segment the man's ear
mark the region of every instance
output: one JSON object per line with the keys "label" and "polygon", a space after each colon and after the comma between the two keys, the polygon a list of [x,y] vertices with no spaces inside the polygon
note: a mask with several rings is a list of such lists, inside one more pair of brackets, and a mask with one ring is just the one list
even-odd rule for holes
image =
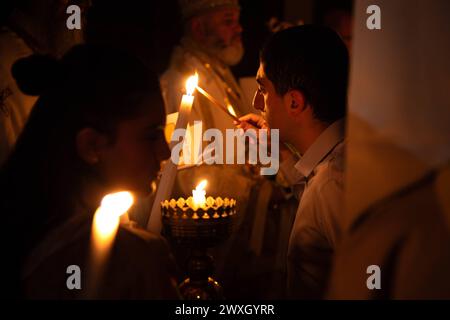
{"label": "man's ear", "polygon": [[284,99],[286,104],[288,108],[288,114],[295,117],[296,116],[300,115],[307,107],[307,105],[305,96],[302,91],[296,90],[289,90],[285,95]]}
{"label": "man's ear", "polygon": [[97,164],[100,160],[101,154],[108,141],[106,136],[91,128],[83,128],[77,133],[76,138],[76,146],[78,155],[87,163],[91,165]]}

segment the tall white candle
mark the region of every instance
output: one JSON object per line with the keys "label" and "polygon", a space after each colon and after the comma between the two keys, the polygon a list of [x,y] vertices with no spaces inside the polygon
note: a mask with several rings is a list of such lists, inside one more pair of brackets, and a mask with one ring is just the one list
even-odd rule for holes
{"label": "tall white candle", "polygon": [[[160,182],[156,194],[146,229],[156,233],[160,233],[162,225],[161,224],[161,216],[160,203],[170,197],[175,180],[177,171],[177,164],[173,163],[169,158],[163,169]],[[198,83],[198,73],[188,79],[186,83],[186,94],[182,96],[180,107],[176,124],[175,129],[186,129],[194,100],[193,94]],[[170,149],[178,142],[174,141],[170,145]]]}

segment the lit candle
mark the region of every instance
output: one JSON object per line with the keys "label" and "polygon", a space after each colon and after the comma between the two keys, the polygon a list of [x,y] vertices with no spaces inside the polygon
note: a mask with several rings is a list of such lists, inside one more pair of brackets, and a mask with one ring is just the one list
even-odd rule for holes
{"label": "lit candle", "polygon": [[182,97],[178,116],[176,124],[176,128],[186,128],[187,126],[190,114],[194,100],[193,94],[197,86],[198,80],[198,75],[197,73],[193,76],[189,77],[186,83],[186,93]]}
{"label": "lit candle", "polygon": [[128,192],[116,192],[118,193],[108,194],[102,199],[100,207],[95,212],[93,220],[91,238],[91,247],[88,276],[89,280],[86,292],[89,299],[95,297],[99,282],[102,276],[104,267],[115,238],[120,222],[124,221],[125,215],[134,202],[133,196]]}
{"label": "lit candle", "polygon": [[229,105],[228,103],[227,108],[230,114],[234,116],[235,117],[237,117],[236,113],[232,105],[230,103]]}
{"label": "lit candle", "polygon": [[[177,169],[177,165],[170,160],[168,160],[163,169],[160,182],[156,194],[150,215],[147,226],[147,229],[155,233],[160,233],[162,226],[160,212],[160,206],[161,202],[170,197],[175,180]],[[197,73],[193,76],[189,77],[186,83],[186,94],[182,96],[181,102],[176,123],[175,129],[186,129],[194,100],[193,94],[198,84],[198,75]],[[171,150],[178,141],[173,141],[170,145]]]}
{"label": "lit candle", "polygon": [[196,210],[200,207],[201,208],[205,206],[206,200],[206,191],[204,190],[207,184],[207,180],[202,180],[196,187],[196,189],[192,190],[193,200],[193,206],[194,210]]}
{"label": "lit candle", "polygon": [[133,197],[130,192],[117,192],[117,193],[106,195],[102,200],[100,207],[96,210],[93,221],[92,234],[92,238],[94,250],[100,254],[101,252],[109,249],[113,241],[119,225],[120,224],[121,216],[125,214],[134,202]]}

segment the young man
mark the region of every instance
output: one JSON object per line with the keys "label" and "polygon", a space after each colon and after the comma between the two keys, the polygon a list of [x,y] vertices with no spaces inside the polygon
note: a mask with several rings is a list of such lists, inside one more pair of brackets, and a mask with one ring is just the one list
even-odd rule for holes
{"label": "young man", "polygon": [[301,198],[290,238],[288,252],[288,298],[322,298],[327,285],[333,252],[341,232],[340,221],[343,193],[344,127],[348,70],[348,54],[345,45],[338,35],[328,28],[316,26],[300,26],[281,31],[273,35],[261,52],[257,81],[259,86],[254,99],[254,107],[262,111],[262,116],[252,115],[243,116],[239,125],[243,130],[251,127],[279,129],[280,142],[294,147],[301,158],[296,160],[292,155],[282,161],[281,170],[293,185],[296,192]]}

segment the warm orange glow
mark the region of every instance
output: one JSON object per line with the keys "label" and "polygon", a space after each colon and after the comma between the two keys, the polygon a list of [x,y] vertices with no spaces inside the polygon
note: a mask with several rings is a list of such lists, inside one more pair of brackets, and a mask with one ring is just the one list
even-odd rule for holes
{"label": "warm orange glow", "polygon": [[91,299],[96,297],[98,287],[102,276],[105,271],[105,267],[121,220],[123,216],[129,209],[132,205],[134,201],[132,194],[128,192],[116,192],[118,193],[108,194],[102,199],[101,204],[95,212],[93,220],[91,238],[91,248],[87,273],[88,282],[85,293],[87,298]]}
{"label": "warm orange glow", "polygon": [[193,204],[194,208],[196,208],[204,206],[206,202],[206,191],[204,190],[207,184],[207,180],[203,180],[196,186],[195,190],[192,191],[193,197]]}
{"label": "warm orange glow", "polygon": [[100,206],[95,213],[93,223],[93,237],[94,245],[96,250],[103,250],[108,248],[111,244],[117,231],[120,221],[120,216],[127,212],[134,202],[133,196],[128,192],[120,192],[107,195],[102,199]]}
{"label": "warm orange glow", "polygon": [[198,84],[198,74],[196,71],[195,75],[192,76],[188,78],[188,79],[186,82],[186,94],[188,95],[192,95],[194,92]]}
{"label": "warm orange glow", "polygon": [[112,215],[119,217],[123,214],[128,211],[128,210],[132,205],[134,201],[133,197],[131,193],[126,191],[122,191],[124,192],[119,192],[107,195],[102,199],[101,203],[101,207]]}
{"label": "warm orange glow", "polygon": [[96,250],[104,250],[109,247],[117,231],[119,224],[119,217],[110,215],[106,212],[100,208],[98,208],[94,216],[93,227],[93,237],[94,245]]}
{"label": "warm orange glow", "polygon": [[228,104],[227,107],[228,110],[230,114],[231,114],[236,117],[237,116],[235,111],[233,107],[231,106],[233,105]]}

